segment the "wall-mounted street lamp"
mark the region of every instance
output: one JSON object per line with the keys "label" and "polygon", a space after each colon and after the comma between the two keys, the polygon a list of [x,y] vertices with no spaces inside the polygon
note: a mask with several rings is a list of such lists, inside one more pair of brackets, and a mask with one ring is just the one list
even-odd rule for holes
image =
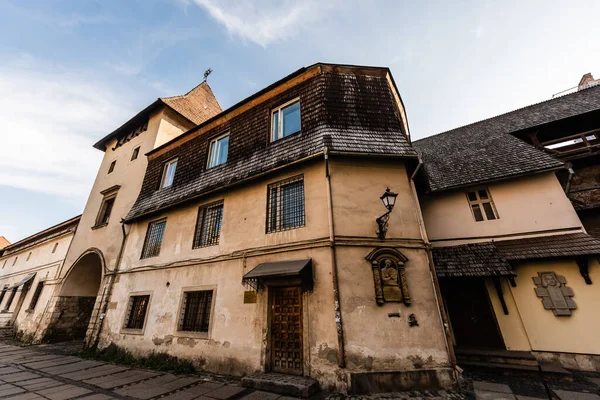
{"label": "wall-mounted street lamp", "polygon": [[378,238],[382,240],[385,239],[387,232],[389,216],[393,209],[395,204],[396,198],[398,195],[397,193],[391,192],[389,188],[386,188],[386,190],[380,198],[388,211],[384,214],[376,219],[378,226],[378,230],[377,232]]}

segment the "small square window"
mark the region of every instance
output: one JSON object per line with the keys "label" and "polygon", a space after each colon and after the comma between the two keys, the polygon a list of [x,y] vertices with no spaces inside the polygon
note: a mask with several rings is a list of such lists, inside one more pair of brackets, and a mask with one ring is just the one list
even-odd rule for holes
{"label": "small square window", "polygon": [[124,327],[125,329],[142,330],[144,327],[146,315],[149,303],[150,297],[149,295],[138,295],[130,297],[127,310]]}
{"label": "small square window", "polygon": [[113,160],[110,165],[107,173],[108,174],[112,173],[114,171],[116,164],[116,160]]}
{"label": "small square window", "polygon": [[220,233],[222,224],[223,212],[223,201],[219,201],[199,208],[193,248],[197,248],[215,245],[219,244]]}
{"label": "small square window", "polygon": [[55,244],[52,250],[52,253],[55,253],[59,244],[60,243],[55,243]]}
{"label": "small square window", "polygon": [[43,280],[42,282],[39,282],[33,295],[28,309],[30,310],[34,310],[41,295],[43,288],[44,284]]}
{"label": "small square window", "polygon": [[141,258],[143,259],[158,256],[160,252],[162,241],[166,225],[166,219],[158,221],[152,222],[149,224],[145,240],[143,247]]}
{"label": "small square window", "polygon": [[102,201],[98,215],[96,220],[95,227],[99,227],[108,224],[109,220],[116,198],[116,194],[112,194],[105,197]]}
{"label": "small square window", "polygon": [[6,266],[8,259],[5,259],[3,265],[2,269],[3,268]]}
{"label": "small square window", "polygon": [[210,318],[213,294],[212,290],[206,291],[194,291],[184,292],[182,302],[180,318],[179,319],[178,330],[188,332],[203,332],[207,333],[209,330]]}
{"label": "small square window", "polygon": [[33,252],[29,252],[28,256],[27,257],[26,261],[29,261],[31,257],[32,253]]}
{"label": "small square window", "polygon": [[177,165],[177,159],[173,159],[165,163],[160,187],[165,188],[171,186],[173,183]]}
{"label": "small square window", "polygon": [[227,161],[229,142],[229,134],[225,134],[212,140],[210,143],[209,149],[208,168],[211,168],[223,164]]}
{"label": "small square window", "polygon": [[303,176],[300,175],[268,186],[267,211],[267,233],[297,228],[305,225],[305,210],[304,193]]}
{"label": "small square window", "polygon": [[15,266],[18,260],[18,256],[16,257],[15,258],[13,262],[12,266]]}
{"label": "small square window", "polygon": [[479,222],[489,220],[494,220],[499,218],[496,210],[490,195],[489,190],[484,188],[485,189],[479,189],[472,191],[467,191],[467,197],[472,210],[475,221]]}
{"label": "small square window", "polygon": [[138,147],[134,148],[133,152],[132,153],[130,161],[133,161],[137,159],[139,155],[140,147],[139,145]]}
{"label": "small square window", "polygon": [[271,141],[275,141],[301,131],[300,104],[300,100],[294,100],[277,108],[272,111],[271,132]]}

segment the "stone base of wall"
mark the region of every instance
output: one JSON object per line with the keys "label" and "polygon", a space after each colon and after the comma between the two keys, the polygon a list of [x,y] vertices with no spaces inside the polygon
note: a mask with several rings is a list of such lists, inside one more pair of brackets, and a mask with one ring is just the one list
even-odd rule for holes
{"label": "stone base of wall", "polygon": [[391,392],[398,392],[416,390],[455,389],[457,384],[454,372],[451,368],[442,368],[440,369],[430,369],[399,371],[390,371],[350,373],[350,379],[351,385],[349,389],[349,394],[364,395]]}
{"label": "stone base of wall", "polygon": [[4,327],[0,327],[0,340],[8,340],[13,338],[14,334],[14,330],[12,326],[2,326]]}
{"label": "stone base of wall", "polygon": [[59,296],[55,299],[55,303],[43,340],[45,342],[54,342],[81,339],[85,338],[86,333],[96,299],[96,297]]}
{"label": "stone base of wall", "polygon": [[559,363],[564,368],[574,370],[600,372],[600,355],[565,353],[543,352],[532,351],[532,353],[540,363],[548,362]]}

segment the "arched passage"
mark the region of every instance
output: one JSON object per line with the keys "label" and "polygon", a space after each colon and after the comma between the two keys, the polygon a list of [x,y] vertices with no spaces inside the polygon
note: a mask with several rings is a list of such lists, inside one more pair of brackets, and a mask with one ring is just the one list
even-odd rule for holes
{"label": "arched passage", "polygon": [[98,250],[92,249],[83,254],[73,265],[63,283],[57,296],[51,321],[46,337],[48,341],[60,341],[84,339],[93,310],[101,283],[104,264],[103,254]]}

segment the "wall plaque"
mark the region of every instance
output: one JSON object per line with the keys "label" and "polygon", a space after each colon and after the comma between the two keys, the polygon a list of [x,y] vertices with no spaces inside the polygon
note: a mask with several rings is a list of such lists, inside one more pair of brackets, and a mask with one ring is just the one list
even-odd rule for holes
{"label": "wall plaque", "polygon": [[257,292],[255,291],[244,291],[244,304],[252,304],[257,303]]}
{"label": "wall plaque", "polygon": [[371,262],[372,270],[375,288],[375,295],[377,304],[383,304],[386,302],[402,302],[408,306],[411,302],[405,271],[404,265],[407,259],[404,255],[395,249],[391,248],[380,248],[373,251],[365,258]]}
{"label": "wall plaque", "polygon": [[564,276],[557,275],[553,272],[538,272],[538,276],[532,278],[536,286],[535,291],[536,295],[542,299],[542,303],[545,309],[552,310],[555,316],[570,316],[572,310],[577,308],[576,303],[571,299],[574,295],[572,288],[566,286],[566,280]]}

